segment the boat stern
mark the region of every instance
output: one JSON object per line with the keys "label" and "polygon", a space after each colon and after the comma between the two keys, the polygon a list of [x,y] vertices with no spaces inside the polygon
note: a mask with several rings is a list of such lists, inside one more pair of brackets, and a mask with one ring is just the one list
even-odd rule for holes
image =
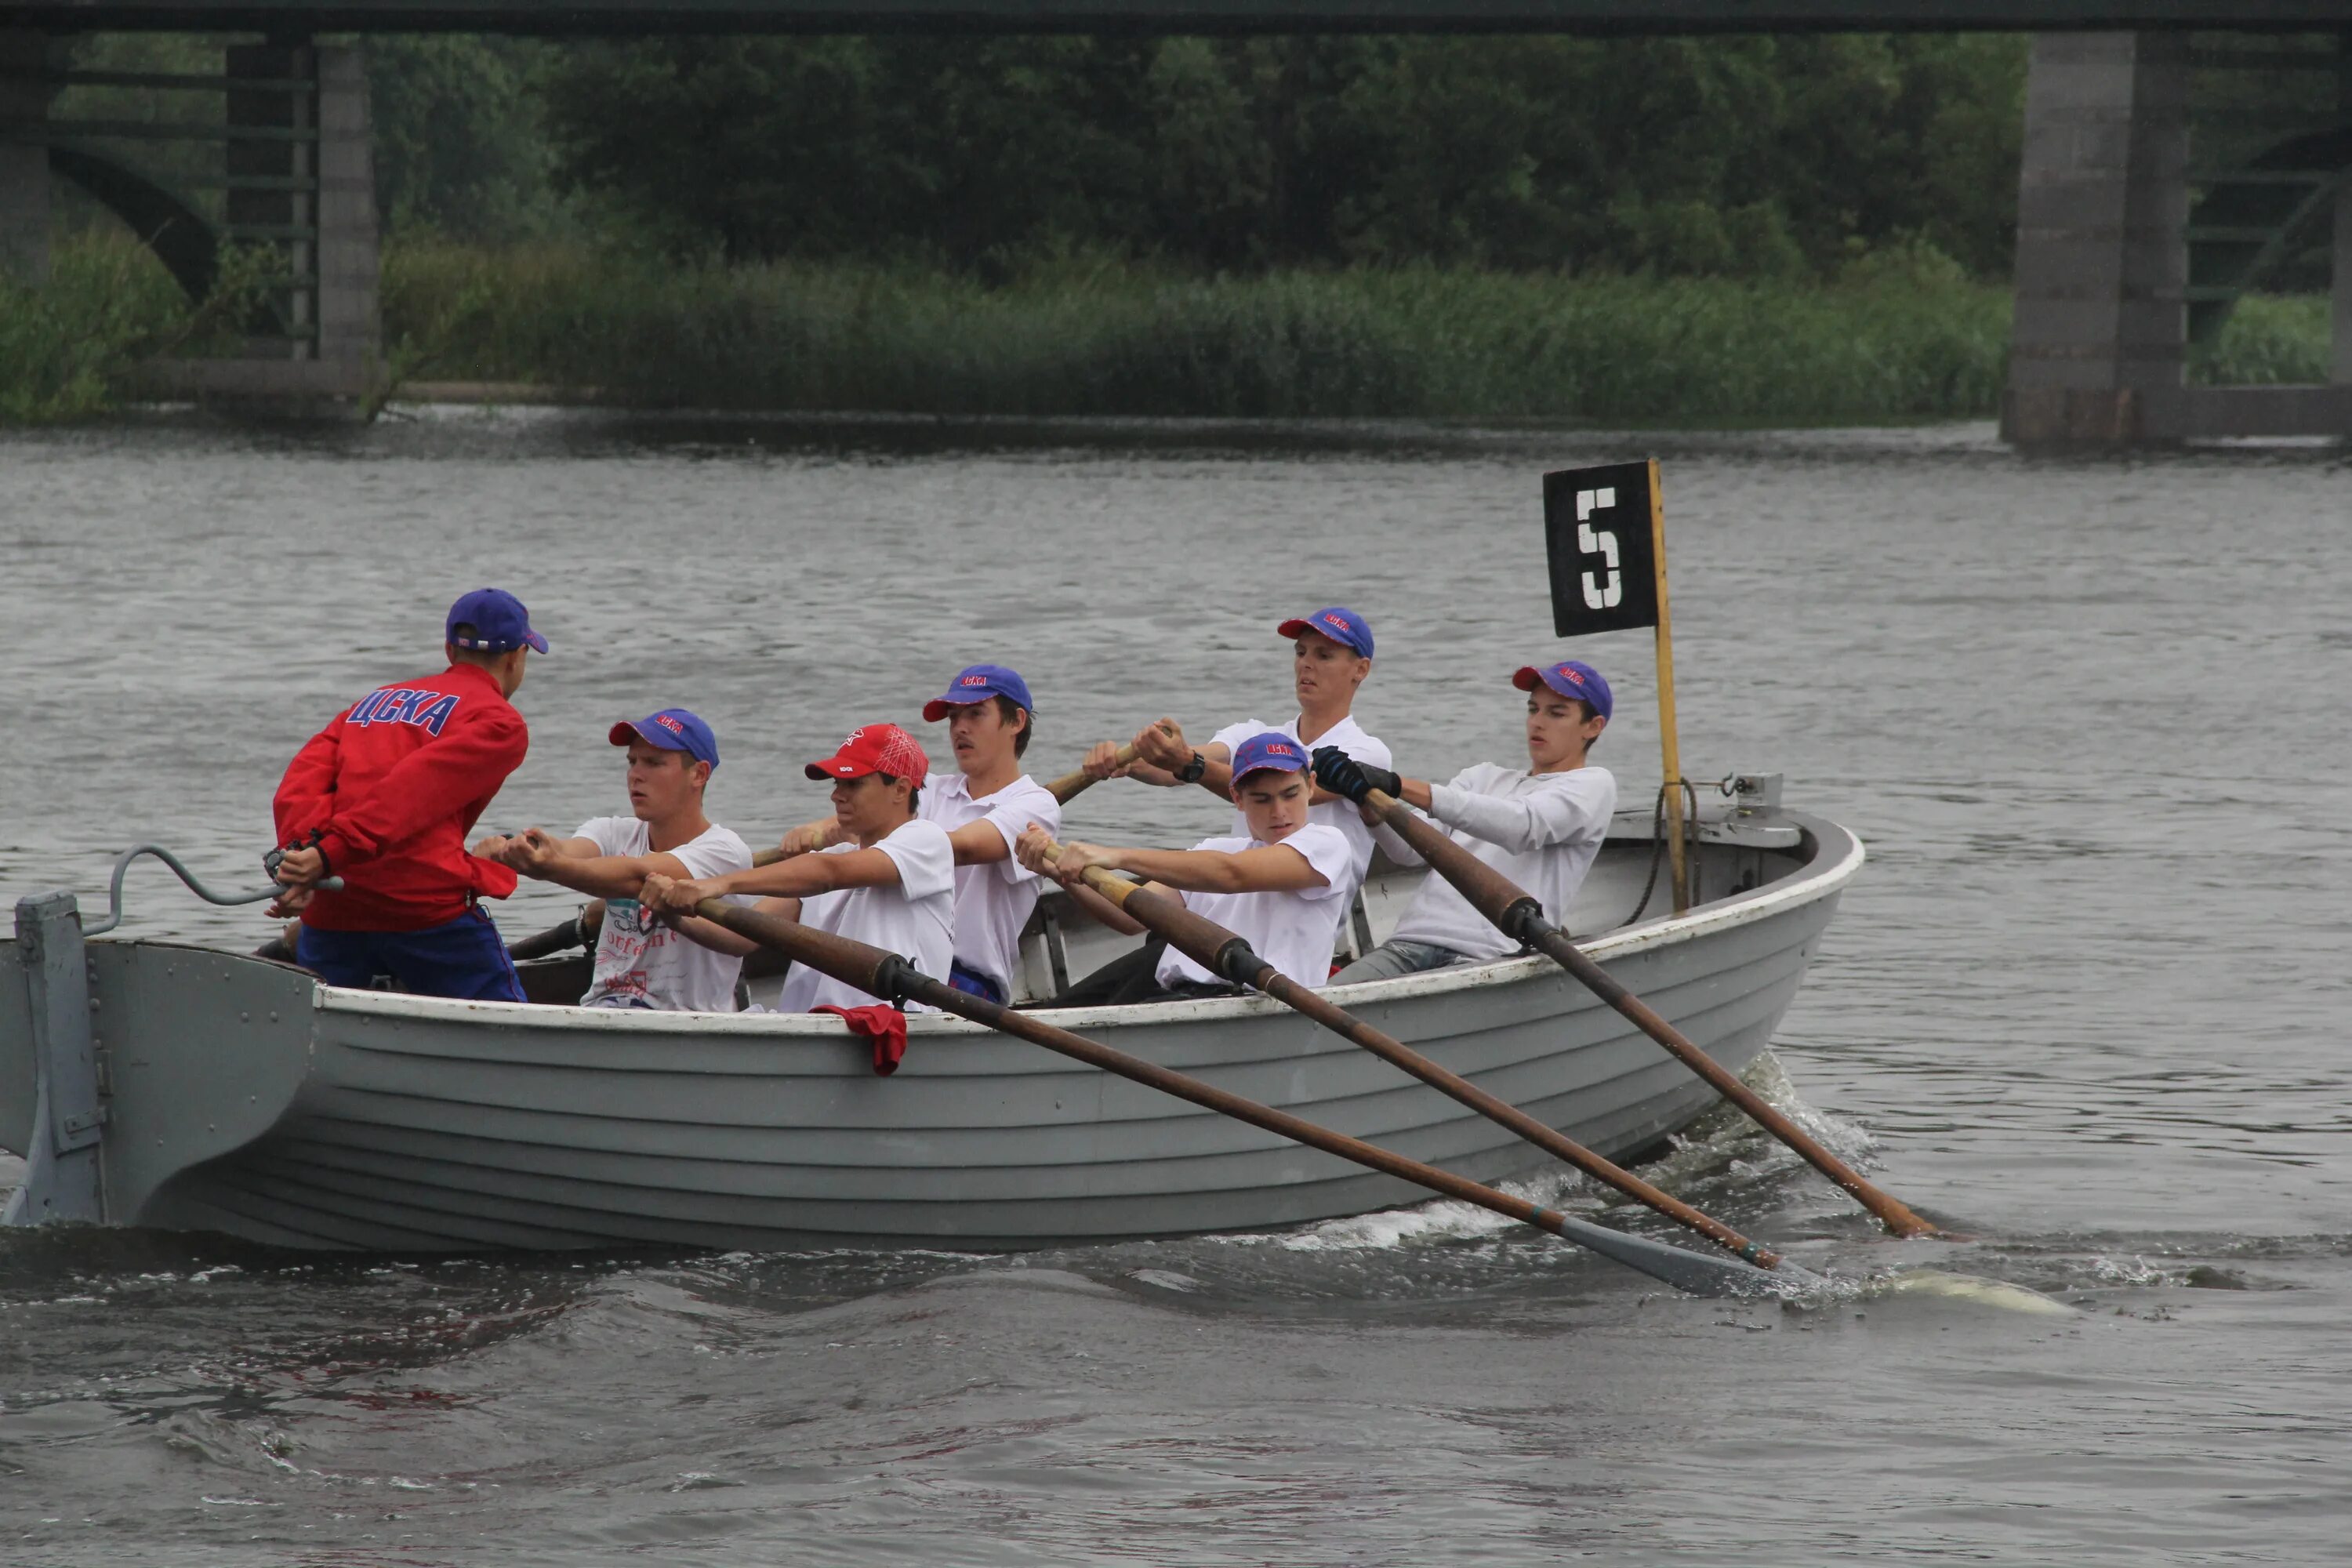
{"label": "boat stern", "polygon": [[65,1221],[138,1225],[158,1190],[181,1172],[253,1142],[288,1112],[310,1068],[315,979],[291,965],[174,943],[84,940],[73,896],[60,892],[19,900],[16,939],[0,957],[0,1146],[26,1159],[26,1177],[0,1222],[27,1226]]}

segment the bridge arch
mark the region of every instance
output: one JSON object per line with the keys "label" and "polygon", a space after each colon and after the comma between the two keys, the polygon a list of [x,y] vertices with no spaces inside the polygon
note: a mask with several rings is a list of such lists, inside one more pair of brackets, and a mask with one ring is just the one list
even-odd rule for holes
{"label": "bridge arch", "polygon": [[47,148],[51,171],[82,190],[123,222],[156,256],[193,303],[201,303],[212,291],[219,268],[219,237],[206,219],[174,194],[121,161],[81,144],[57,142]]}

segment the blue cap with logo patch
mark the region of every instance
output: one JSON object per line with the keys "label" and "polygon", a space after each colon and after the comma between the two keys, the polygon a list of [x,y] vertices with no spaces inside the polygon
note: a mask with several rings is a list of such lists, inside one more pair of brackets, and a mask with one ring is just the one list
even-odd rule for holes
{"label": "blue cap with logo patch", "polygon": [[936,722],[946,717],[953,708],[979,703],[998,695],[1008,699],[1023,709],[1034,712],[1030,692],[1020,674],[1006,667],[992,664],[979,664],[966,668],[958,674],[944,695],[926,704],[921,714],[926,721]]}
{"label": "blue cap with logo patch", "polygon": [[[481,588],[464,595],[453,605],[447,616],[446,640],[452,645],[476,651],[504,652],[526,646],[541,654],[548,652],[548,641],[530,627],[526,608],[513,595],[497,588]],[[470,626],[470,634],[460,636],[460,626]]]}
{"label": "blue cap with logo patch", "polygon": [[1243,741],[1234,752],[1230,775],[1236,785],[1249,774],[1264,771],[1301,772],[1307,768],[1308,763],[1305,749],[1289,736],[1277,731],[1265,731]]}
{"label": "blue cap with logo patch", "polygon": [[1279,624],[1277,630],[1280,636],[1294,639],[1312,630],[1349,648],[1368,659],[1374,655],[1373,634],[1365,619],[1347,607],[1333,605],[1318,611],[1308,617],[1289,619]]}
{"label": "blue cap with logo patch", "polygon": [[1581,661],[1569,660],[1541,667],[1522,667],[1513,677],[1513,685],[1523,691],[1532,691],[1539,682],[1560,696],[1585,700],[1594,714],[1605,720],[1612,716],[1613,701],[1610,687],[1596,668]]}
{"label": "blue cap with logo patch", "polygon": [[637,740],[660,749],[683,752],[695,760],[709,763],[715,770],[719,759],[714,733],[705,721],[688,710],[675,708],[661,710],[635,722],[623,721],[613,725],[607,735],[612,744],[624,747]]}

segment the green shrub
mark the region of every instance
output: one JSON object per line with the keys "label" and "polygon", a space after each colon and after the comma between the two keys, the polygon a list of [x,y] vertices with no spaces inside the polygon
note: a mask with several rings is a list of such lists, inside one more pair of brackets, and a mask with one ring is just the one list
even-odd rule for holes
{"label": "green shrub", "polygon": [[2329,378],[2330,337],[2329,301],[2325,296],[2287,297],[2250,296],[2239,300],[2213,341],[2191,352],[2189,369],[2191,382],[2216,386],[2326,383]]}
{"label": "green shrub", "polygon": [[649,405],[957,414],[1517,418],[1647,423],[1860,422],[1988,415],[1998,405],[2007,332],[2007,292],[1907,258],[1856,268],[1841,283],[1511,274],[1429,267],[1198,278],[1102,258],[1069,258],[992,288],[961,276],[849,264],[684,262],[542,247],[485,250],[431,238],[395,245],[385,270],[388,332],[425,374],[592,387],[618,401]]}
{"label": "green shrub", "polygon": [[120,393],[120,378],[146,347],[184,326],[192,311],[184,296],[151,252],[128,236],[98,235],[71,240],[55,248],[49,279],[37,287],[0,269],[0,424],[53,423],[90,417],[112,408]]}
{"label": "green shrub", "polygon": [[74,236],[54,248],[50,278],[37,287],[0,270],[0,425],[56,423],[94,417],[120,405],[138,364],[163,354],[222,351],[283,273],[281,254],[268,247],[225,247],[211,294],[200,306],[192,304],[151,251],[124,232],[100,230]]}

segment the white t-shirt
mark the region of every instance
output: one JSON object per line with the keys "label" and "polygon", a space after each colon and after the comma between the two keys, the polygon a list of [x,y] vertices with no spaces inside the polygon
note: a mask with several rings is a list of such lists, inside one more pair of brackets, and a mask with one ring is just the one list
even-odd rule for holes
{"label": "white t-shirt", "polygon": [[[1616,785],[1608,769],[1593,766],[1542,774],[1482,763],[1462,771],[1447,784],[1432,787],[1433,816],[1450,837],[1539,900],[1546,919],[1559,924],[1599,850],[1615,807]],[[1392,931],[1391,939],[1424,942],[1483,962],[1517,950],[1444,876],[1428,874]],[[1421,860],[1385,824],[1379,830],[1380,842],[1402,864]]]}
{"label": "white t-shirt", "polygon": [[[636,899],[609,899],[594,957],[593,984],[581,1001],[590,1006],[648,1005],[658,1010],[732,1012],[741,959],[702,947],[672,928],[649,919]],[[735,832],[714,825],[688,842],[667,851],[682,863],[692,879],[701,879],[751,868],[752,854]],[[650,825],[632,816],[605,816],[582,823],[573,837],[594,841],[601,856],[635,857],[649,854]]]}
{"label": "white t-shirt", "polygon": [[[1325,885],[1300,889],[1234,893],[1183,891],[1181,896],[1187,909],[1246,939],[1254,951],[1285,976],[1311,988],[1328,983],[1339,927],[1349,907],[1349,892],[1342,889],[1352,851],[1338,829],[1312,821],[1278,842],[1303,854],[1312,868],[1326,879]],[[1171,946],[1165,952],[1155,973],[1161,985],[1223,981]],[[1229,853],[1266,847],[1265,842],[1246,836],[1206,838],[1193,848]]]}
{"label": "white t-shirt", "polygon": [[[1276,726],[1252,719],[1221,729],[1211,741],[1236,752],[1241,743],[1257,733],[1279,732],[1300,745],[1309,754],[1319,747],[1337,746],[1356,761],[1386,769],[1391,766],[1391,752],[1385,743],[1368,734],[1349,716],[1310,742],[1301,740],[1298,718]],[[1343,800],[1333,800],[1310,807],[1308,822],[1334,827],[1346,837],[1351,850],[1351,863],[1339,899],[1343,912],[1368,872],[1373,844],[1370,829],[1363,823],[1358,806]],[[1245,838],[1249,833],[1246,819],[1236,805],[1234,832]]]}
{"label": "white t-shirt", "polygon": [[[946,829],[919,817],[901,826],[875,846],[895,862],[900,874],[897,884],[841,889],[803,899],[799,920],[803,924],[901,954],[925,974],[946,981],[953,954],[954,864]],[[776,1010],[782,1013],[809,1012],[821,1005],[866,1006],[882,1000],[803,964],[795,963],[784,981]],[[817,853],[843,854],[858,847],[845,842]],[[908,1011],[927,1010],[914,1004]]]}
{"label": "white t-shirt", "polygon": [[1024,773],[991,795],[972,797],[969,780],[959,773],[924,788],[918,816],[950,831],[984,819],[1003,837],[1009,855],[1003,862],[959,866],[954,872],[953,956],[964,965],[995,981],[1008,1000],[1014,993],[1013,980],[1020,971],[1018,942],[1043,889],[1043,879],[1024,868],[1009,853],[1019,836],[1033,821],[1058,838],[1061,805],[1050,792]]}

